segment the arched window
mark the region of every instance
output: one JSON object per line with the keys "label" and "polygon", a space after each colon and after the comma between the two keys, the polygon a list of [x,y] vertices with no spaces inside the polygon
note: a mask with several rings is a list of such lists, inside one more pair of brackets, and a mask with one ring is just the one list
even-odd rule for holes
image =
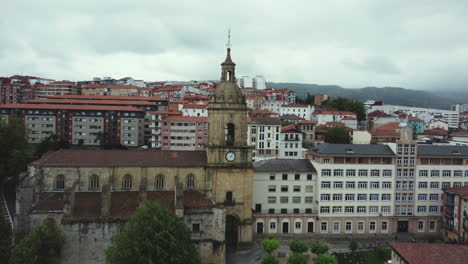
{"label": "arched window", "polygon": [[131,175],[128,174],[124,176],[122,184],[122,189],[128,190],[132,188],[132,179]]}
{"label": "arched window", "polygon": [[91,190],[95,190],[99,189],[99,178],[98,176],[94,174],[95,175],[90,176],[89,178],[89,182],[88,189]]}
{"label": "arched window", "polygon": [[55,181],[55,189],[58,190],[62,190],[64,189],[65,181],[65,176],[61,174],[59,175],[57,175]]}
{"label": "arched window", "polygon": [[189,189],[194,189],[195,187],[195,176],[193,174],[189,174],[186,179],[186,188]]}
{"label": "arched window", "polygon": [[232,146],[234,142],[235,132],[235,128],[234,124],[230,123],[229,122],[226,126],[225,131],[225,141],[226,145],[231,146]]}
{"label": "arched window", "polygon": [[165,181],[164,183],[165,178],[164,180],[164,175],[157,175],[155,181],[155,188],[158,189],[163,189],[164,187]]}

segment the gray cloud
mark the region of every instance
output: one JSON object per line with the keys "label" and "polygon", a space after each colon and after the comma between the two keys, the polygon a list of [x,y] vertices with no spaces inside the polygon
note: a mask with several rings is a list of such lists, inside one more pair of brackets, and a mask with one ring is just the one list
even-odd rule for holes
{"label": "gray cloud", "polygon": [[214,0],[198,1],[127,1],[113,0],[101,1],[87,0],[75,1],[49,0],[33,1],[18,0],[3,2],[0,21],[0,76],[27,74],[70,80],[90,79],[94,76],[133,77],[148,80],[168,80],[219,79],[219,64],[224,58],[227,26],[232,28],[233,58],[238,66],[238,75],[261,74],[271,81],[303,82],[325,84],[337,84],[349,87],[376,86],[400,86],[419,89],[436,89],[440,86],[462,87],[467,85],[468,48],[468,1],[375,1],[371,0],[339,1],[274,1],[258,0],[218,1]]}

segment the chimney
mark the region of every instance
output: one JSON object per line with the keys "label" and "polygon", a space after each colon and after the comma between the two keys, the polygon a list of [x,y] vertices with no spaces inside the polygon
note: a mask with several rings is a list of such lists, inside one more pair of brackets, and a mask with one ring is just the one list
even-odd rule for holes
{"label": "chimney", "polygon": [[183,217],[184,213],[184,205],[183,207],[184,201],[183,203],[184,195],[184,191],[183,184],[179,181],[179,177],[177,175],[175,178],[175,201],[174,199],[175,205],[175,214],[179,217]]}

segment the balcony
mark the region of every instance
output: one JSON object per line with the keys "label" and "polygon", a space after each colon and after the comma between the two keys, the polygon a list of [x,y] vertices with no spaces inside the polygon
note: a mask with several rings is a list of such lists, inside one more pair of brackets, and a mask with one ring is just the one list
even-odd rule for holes
{"label": "balcony", "polygon": [[296,142],[300,141],[300,138],[298,137],[291,138],[293,137],[289,138],[284,138],[284,140],[282,141]]}

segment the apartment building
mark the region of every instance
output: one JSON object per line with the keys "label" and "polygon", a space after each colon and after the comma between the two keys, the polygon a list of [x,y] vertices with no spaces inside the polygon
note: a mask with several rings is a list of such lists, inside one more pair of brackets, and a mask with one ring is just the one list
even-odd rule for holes
{"label": "apartment building", "polygon": [[28,131],[28,141],[31,143],[39,143],[45,138],[52,134],[56,134],[70,144],[91,145],[114,145],[119,144],[130,147],[137,147],[144,144],[144,121],[145,111],[134,107],[120,106],[84,105],[38,104],[6,104],[0,106],[0,115],[4,118],[10,115],[15,115],[23,120]]}
{"label": "apartment building", "polygon": [[41,99],[42,98],[47,98],[51,96],[60,95],[78,95],[81,93],[80,88],[75,82],[65,81],[54,81],[56,82],[51,82],[45,85],[37,85],[35,89],[35,98]]}
{"label": "apartment building", "polygon": [[0,104],[14,104],[23,103],[28,100],[35,98],[35,87],[40,85],[33,85],[21,83],[11,83],[1,84],[0,82]]}
{"label": "apartment building", "polygon": [[247,144],[255,148],[252,156],[254,161],[277,158],[279,156],[280,136],[281,122],[279,118],[269,117],[252,117],[248,119],[247,128]]}
{"label": "apartment building", "polygon": [[150,140],[151,148],[161,148],[161,139],[162,141],[161,133],[162,119],[168,116],[182,116],[182,112],[180,111],[170,110],[164,109],[166,110],[161,110],[149,112],[148,111],[147,116],[149,116],[149,121],[150,123],[149,127],[151,130],[151,138]]}
{"label": "apartment building", "polygon": [[279,158],[286,159],[302,159],[302,153],[303,133],[297,129],[295,125],[290,125],[281,128],[279,148]]}
{"label": "apartment building", "polygon": [[305,155],[312,161],[313,166],[317,170],[318,180],[317,184],[319,197],[318,198],[320,225],[319,232],[335,234],[352,233],[388,233],[395,232],[391,225],[393,210],[393,200],[395,186],[394,182],[396,155],[387,145],[370,145],[334,144],[322,143]]}
{"label": "apartment building", "polygon": [[208,117],[208,111],[207,109],[208,105],[206,104],[199,104],[194,103],[190,104],[183,104],[181,110],[183,114],[183,116],[202,117]]}
{"label": "apartment building", "polygon": [[327,123],[328,122],[343,122],[343,119],[351,117],[352,118],[354,118],[354,120],[357,120],[357,117],[355,113],[346,111],[338,111],[318,110],[314,110],[312,114],[312,120],[316,122],[317,122],[318,125],[322,125]]}
{"label": "apartment building", "polygon": [[82,95],[89,96],[142,96],[146,97],[148,96],[152,96],[151,89],[137,86],[135,85],[127,85],[105,84],[86,84],[81,87],[81,91]]}
{"label": "apartment building", "polygon": [[443,223],[442,226],[445,231],[445,239],[451,241],[464,242],[468,242],[468,186],[461,187],[455,187],[444,189],[443,200],[442,215],[442,219]]}
{"label": "apartment building", "polygon": [[263,90],[266,89],[266,82],[264,77],[259,75],[258,75],[254,77],[246,76],[242,76],[236,79],[236,81],[237,83],[240,88],[254,88],[259,90]]}
{"label": "apartment building", "polygon": [[162,118],[160,123],[159,121],[161,134],[161,150],[203,150],[208,141],[208,117],[198,117],[174,115],[169,115]]}
{"label": "apartment building", "polygon": [[281,234],[294,233],[308,233],[317,232],[317,205],[316,201],[317,197],[317,175],[315,170],[309,160],[303,159],[272,159],[258,161],[253,164],[254,169],[253,182],[253,191],[252,208],[254,208],[254,215],[255,223],[253,227],[255,233]]}
{"label": "apartment building", "polygon": [[287,104],[289,105],[282,105],[280,109],[280,114],[281,116],[288,115],[295,115],[300,117],[306,120],[311,120],[312,116],[312,112],[314,111],[314,107],[309,105],[291,104]]}

